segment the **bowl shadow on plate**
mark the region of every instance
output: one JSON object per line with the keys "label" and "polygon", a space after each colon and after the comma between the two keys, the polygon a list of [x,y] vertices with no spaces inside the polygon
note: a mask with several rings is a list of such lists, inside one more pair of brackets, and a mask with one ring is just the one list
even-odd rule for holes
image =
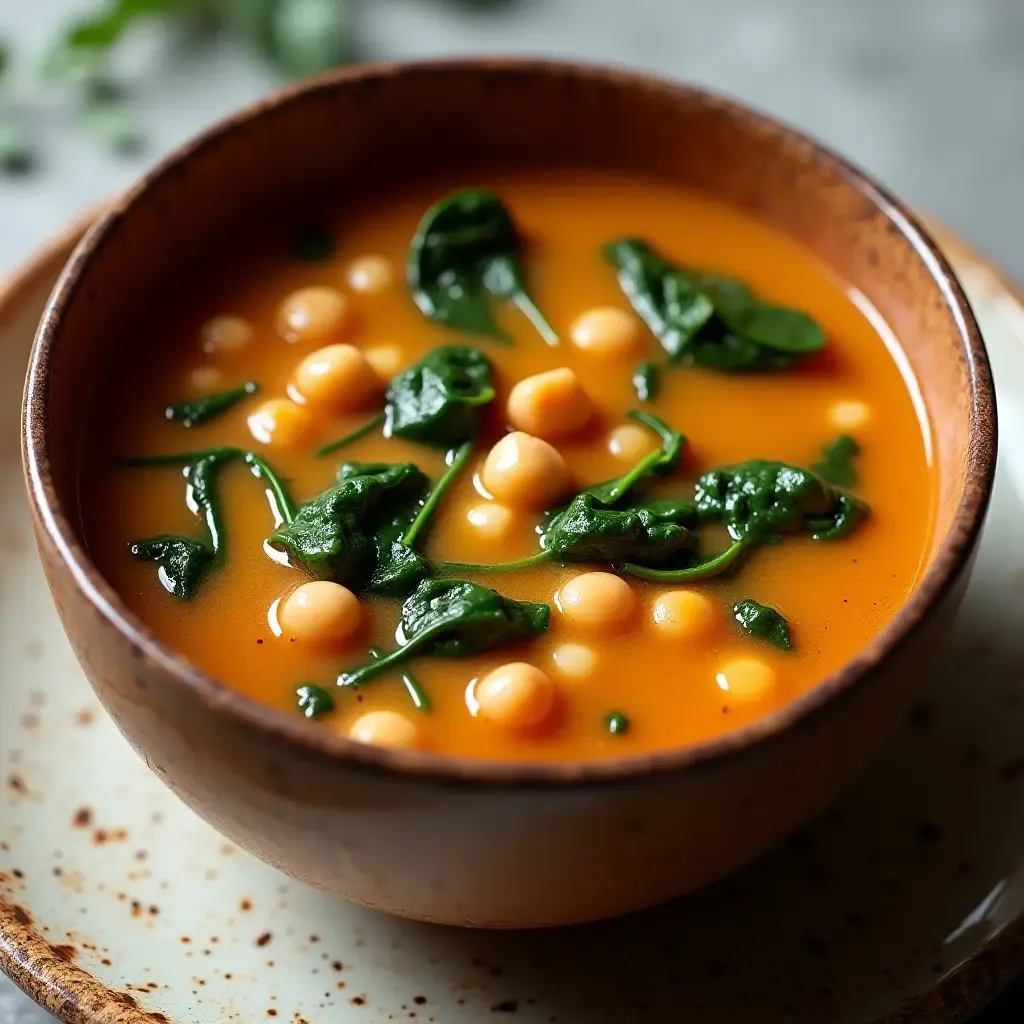
{"label": "bowl shadow on plate", "polygon": [[[555,1020],[621,1024],[631,1011],[653,1021],[689,1019],[726,1024],[758,1024],[769,1019],[867,1023],[908,997],[929,987],[977,949],[994,926],[1024,908],[1024,877],[1012,878],[1024,859],[1024,820],[1014,812],[1024,788],[1024,746],[1018,738],[1024,705],[1024,635],[1005,632],[997,648],[993,622],[966,606],[945,653],[941,674],[905,724],[885,746],[863,779],[787,844],[733,878],[668,905],[603,924],[540,932],[482,933],[395,921],[394,942],[410,957],[448,965],[470,964],[467,991],[480,986],[497,997],[497,1007],[536,1003]],[[865,993],[878,992],[878,1007],[866,1008]]]}

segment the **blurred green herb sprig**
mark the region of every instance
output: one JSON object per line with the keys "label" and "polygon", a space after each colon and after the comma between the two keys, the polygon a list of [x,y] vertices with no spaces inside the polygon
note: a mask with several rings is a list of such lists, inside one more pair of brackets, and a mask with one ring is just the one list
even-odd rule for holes
{"label": "blurred green herb sprig", "polygon": [[[256,52],[286,80],[315,74],[356,59],[358,0],[94,0],[92,11],[69,20],[45,58],[42,70],[44,78],[73,89],[82,126],[107,148],[120,153],[134,152],[145,139],[129,104],[125,88],[115,74],[114,59],[122,42],[142,23],[160,21],[183,38],[193,39],[227,35]],[[0,172],[24,173],[36,166],[35,154],[25,127],[25,117],[14,100],[12,48],[0,38]],[[466,9],[498,7],[510,0],[437,0]]]}

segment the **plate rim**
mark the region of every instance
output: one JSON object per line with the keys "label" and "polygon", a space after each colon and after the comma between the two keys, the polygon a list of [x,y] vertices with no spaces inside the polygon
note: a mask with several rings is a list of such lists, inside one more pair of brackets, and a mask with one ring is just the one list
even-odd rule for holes
{"label": "plate rim", "polygon": [[[34,927],[30,911],[0,893],[0,969],[25,995],[66,1024],[187,1024],[141,1006],[133,995],[109,986],[78,965],[65,959]],[[909,996],[900,1006],[865,1024],[961,1024],[982,1010],[1024,973],[1024,910],[993,933],[974,954],[940,977],[928,991]],[[19,306],[48,273],[55,278],[106,203],[91,208],[47,240],[0,281],[0,318]],[[982,274],[988,287],[1012,299],[1024,312],[1024,289],[996,264],[933,219],[925,217],[925,225],[957,268],[967,267]]]}

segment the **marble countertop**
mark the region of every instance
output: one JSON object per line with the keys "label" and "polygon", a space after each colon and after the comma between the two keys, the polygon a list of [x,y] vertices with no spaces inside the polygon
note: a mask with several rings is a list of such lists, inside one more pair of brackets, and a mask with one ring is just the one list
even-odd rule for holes
{"label": "marble countertop", "polygon": [[[363,0],[360,22],[360,50],[367,58],[491,52],[556,55],[633,65],[723,90],[816,135],[862,165],[921,210],[933,215],[1024,281],[1024,204],[1021,200],[1024,142],[1020,113],[1024,106],[1024,4],[1019,0],[653,0],[586,0],[561,0],[518,0],[488,12],[471,13],[427,0]],[[20,180],[0,178],[0,274],[9,270],[73,216],[130,182],[150,161],[211,121],[265,91],[273,82],[261,66],[229,47],[159,55],[134,94],[149,134],[147,150],[132,159],[108,156],[82,135],[58,98],[47,97],[31,124],[45,160],[37,174]],[[6,0],[0,4],[0,34],[29,56],[41,54],[63,16],[98,0]],[[51,1019],[0,978],[0,1024],[40,1024]],[[985,1024],[1022,1019],[1023,994],[1015,1011],[1005,1003]]]}

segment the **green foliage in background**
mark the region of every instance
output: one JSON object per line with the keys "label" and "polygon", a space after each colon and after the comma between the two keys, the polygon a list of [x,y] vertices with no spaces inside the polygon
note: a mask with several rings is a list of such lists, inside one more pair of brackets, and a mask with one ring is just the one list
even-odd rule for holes
{"label": "green foliage in background", "polygon": [[[44,61],[42,77],[73,90],[80,124],[104,146],[117,153],[133,153],[144,143],[144,136],[128,102],[124,85],[117,80],[113,63],[119,47],[141,23],[160,21],[185,40],[209,39],[219,35],[231,37],[256,52],[286,80],[315,74],[353,61],[357,56],[359,0],[94,0],[88,7],[83,0],[84,13],[67,21]],[[12,93],[13,54],[10,46],[0,38],[0,172],[24,173],[36,166],[35,153]],[[500,6],[511,0],[431,0],[470,11]]]}

